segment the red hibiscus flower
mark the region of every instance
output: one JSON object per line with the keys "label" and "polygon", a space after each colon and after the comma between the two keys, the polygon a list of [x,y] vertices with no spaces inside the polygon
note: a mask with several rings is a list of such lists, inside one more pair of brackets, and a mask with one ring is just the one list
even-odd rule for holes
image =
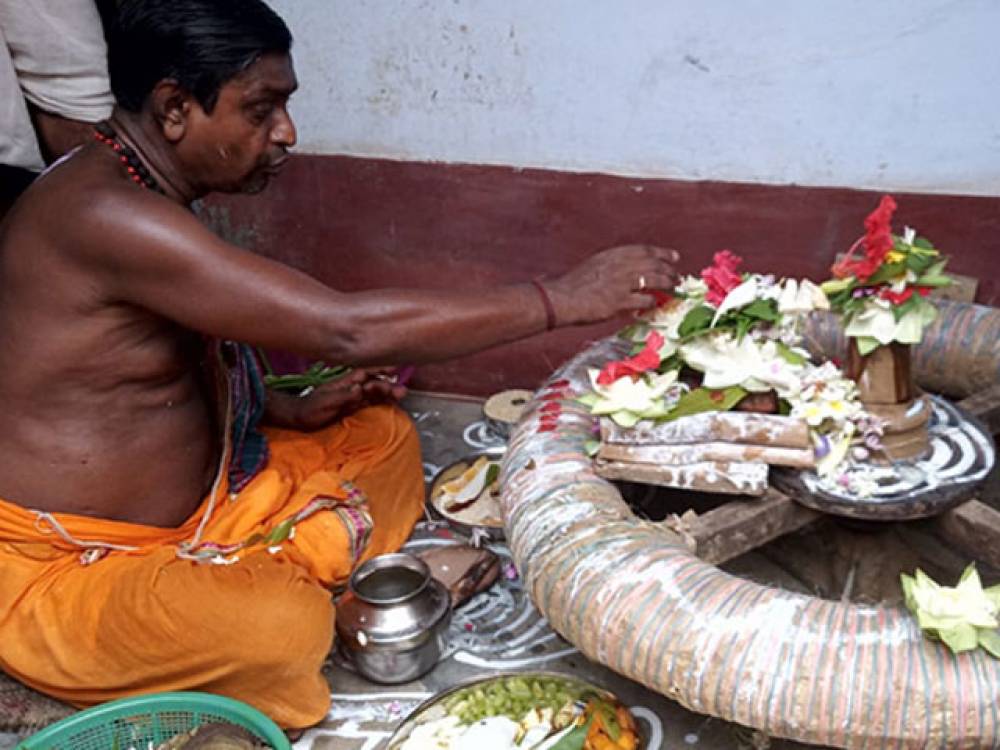
{"label": "red hibiscus flower", "polygon": [[[852,247],[845,259],[832,268],[835,277],[842,278],[853,276],[860,282],[865,282],[879,269],[888,253],[893,249],[894,243],[891,232],[891,219],[897,205],[892,196],[884,195],[878,206],[865,220],[865,236]],[[863,245],[865,255],[857,260],[853,256],[853,251]]]}
{"label": "red hibiscus flower", "polygon": [[653,330],[647,337],[644,348],[636,356],[622,360],[608,363],[597,377],[597,383],[601,385],[609,385],[624,376],[636,376],[642,373],[656,369],[661,363],[659,351],[665,342],[663,336]]}
{"label": "red hibiscus flower", "polygon": [[703,270],[700,275],[709,288],[705,298],[710,304],[716,307],[720,305],[731,290],[738,286],[742,281],[742,276],[736,271],[742,262],[741,258],[728,250],[722,250],[713,256],[713,265]]}
{"label": "red hibiscus flower", "polygon": [[901,292],[895,292],[887,287],[879,291],[879,296],[883,299],[888,301],[894,305],[899,305],[909,300],[913,294],[913,288],[908,287],[903,289]]}
{"label": "red hibiscus flower", "polygon": [[673,296],[669,293],[658,289],[648,289],[644,290],[644,293],[649,295],[653,298],[655,307],[659,308],[665,306],[673,300]]}

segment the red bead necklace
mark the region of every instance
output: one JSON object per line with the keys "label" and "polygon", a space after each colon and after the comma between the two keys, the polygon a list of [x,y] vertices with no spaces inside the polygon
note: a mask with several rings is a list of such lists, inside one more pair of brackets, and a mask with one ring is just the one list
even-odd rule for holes
{"label": "red bead necklace", "polygon": [[94,127],[94,136],[96,140],[106,145],[115,151],[133,181],[146,188],[165,195],[165,192],[147,168],[133,148],[121,141],[114,129],[106,122],[99,122]]}

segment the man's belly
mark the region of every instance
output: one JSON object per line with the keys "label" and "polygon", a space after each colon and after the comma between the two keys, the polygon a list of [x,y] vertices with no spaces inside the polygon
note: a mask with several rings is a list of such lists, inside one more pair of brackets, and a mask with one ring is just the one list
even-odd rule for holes
{"label": "man's belly", "polygon": [[200,397],[156,409],[141,407],[130,409],[119,403],[101,418],[89,411],[83,415],[63,414],[56,418],[38,419],[15,413],[0,416],[0,499],[40,511],[70,513],[163,527],[178,527],[193,513],[211,485],[217,454],[212,422]]}

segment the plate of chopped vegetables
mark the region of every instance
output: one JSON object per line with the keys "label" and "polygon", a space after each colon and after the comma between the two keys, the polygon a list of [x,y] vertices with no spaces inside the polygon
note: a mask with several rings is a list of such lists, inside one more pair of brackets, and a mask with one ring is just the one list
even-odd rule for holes
{"label": "plate of chopped vegetables", "polygon": [[641,740],[633,714],[612,694],[577,678],[546,672],[493,675],[451,688],[421,704],[399,727],[389,741],[387,750],[638,750]]}

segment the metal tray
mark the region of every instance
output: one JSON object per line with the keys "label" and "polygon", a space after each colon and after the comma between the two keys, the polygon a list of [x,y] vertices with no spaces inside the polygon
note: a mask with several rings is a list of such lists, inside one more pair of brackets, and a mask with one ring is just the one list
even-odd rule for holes
{"label": "metal tray", "polygon": [[[557,679],[583,690],[592,692],[611,702],[622,704],[615,694],[590,682],[567,674],[550,671],[533,671],[517,672],[512,671],[496,673],[486,677],[474,678],[460,682],[440,692],[418,705],[400,724],[389,739],[386,746],[387,750],[397,750],[408,737],[415,727],[421,724],[443,718],[446,714],[443,704],[448,698],[458,692],[510,678],[545,679]],[[636,722],[637,746],[640,750],[646,748],[646,739],[638,722]]]}

